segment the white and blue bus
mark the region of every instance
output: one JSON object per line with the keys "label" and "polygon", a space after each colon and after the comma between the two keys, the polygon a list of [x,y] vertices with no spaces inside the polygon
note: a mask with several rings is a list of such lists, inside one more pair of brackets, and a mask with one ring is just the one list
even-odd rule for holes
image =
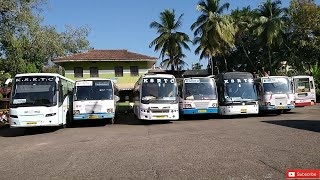
{"label": "white and blue bus", "polygon": [[218,74],[217,78],[217,83],[219,99],[219,115],[237,115],[258,114],[259,112],[257,94],[254,82],[253,75],[247,72],[227,72]]}
{"label": "white and blue bus", "polygon": [[73,107],[73,112],[74,116],[73,117],[74,121],[82,120],[95,119],[104,119],[111,120],[112,125],[114,122],[115,114],[118,100],[119,101],[118,91],[116,86],[114,82],[110,79],[104,79],[94,78],[90,79],[77,80],[75,85],[75,89]]}
{"label": "white and blue bus", "polygon": [[271,111],[275,112],[279,114],[283,111],[289,111],[295,108],[294,101],[294,96],[292,88],[292,84],[290,78],[286,76],[270,76],[266,77],[261,77],[256,79],[255,82],[257,86],[259,102],[259,106],[261,111]]}
{"label": "white and blue bus", "polygon": [[179,118],[178,96],[177,89],[177,83],[175,78],[173,75],[165,74],[147,74],[140,77],[140,78],[136,83],[134,89],[134,113],[138,119],[143,120],[178,120]]}
{"label": "white and blue bus", "polygon": [[74,84],[75,82],[58,74],[46,73],[30,73],[26,74],[17,74],[14,79],[10,102],[10,127],[26,127],[49,126],[61,126],[65,127],[70,124],[72,117],[72,100]]}
{"label": "white and blue bus", "polygon": [[181,115],[198,114],[218,114],[218,98],[216,84],[214,79],[209,77],[191,77],[187,78],[179,79],[178,82],[179,95],[180,97],[179,106]]}

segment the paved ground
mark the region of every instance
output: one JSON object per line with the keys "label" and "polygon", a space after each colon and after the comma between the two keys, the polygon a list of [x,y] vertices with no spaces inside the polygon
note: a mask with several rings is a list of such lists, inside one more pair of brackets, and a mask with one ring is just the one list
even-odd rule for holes
{"label": "paved ground", "polygon": [[22,129],[0,128],[0,145],[1,149],[0,164],[0,171],[1,179],[228,179],[232,180],[243,179],[284,179],[286,169],[320,169],[320,106],[315,107],[295,109],[292,113],[275,116],[271,115],[262,117],[236,118],[228,119],[194,120],[188,119],[170,123],[163,122],[150,124],[143,124],[131,117],[119,119],[115,125],[106,125],[88,122],[75,128],[47,130],[37,130],[33,133],[27,133]]}

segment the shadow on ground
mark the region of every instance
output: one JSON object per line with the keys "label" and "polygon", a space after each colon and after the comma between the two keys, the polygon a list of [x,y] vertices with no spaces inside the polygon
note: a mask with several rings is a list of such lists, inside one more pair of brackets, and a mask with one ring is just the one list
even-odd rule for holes
{"label": "shadow on ground", "polygon": [[161,121],[163,120],[157,121],[145,121],[137,119],[135,115],[132,113],[121,113],[119,114],[118,114],[115,120],[115,124],[133,125],[155,125],[164,124],[168,124],[173,123],[170,121]]}
{"label": "shadow on ground", "polygon": [[102,126],[111,125],[111,120],[109,119],[105,119],[101,120],[83,120],[73,121],[71,129],[72,128],[80,128],[93,127],[97,127]]}
{"label": "shadow on ground", "polygon": [[271,121],[260,121],[262,122],[277,125],[293,128],[299,129],[306,130],[314,132],[320,132],[320,121],[312,120],[273,120]]}
{"label": "shadow on ground", "polygon": [[42,134],[51,133],[60,129],[60,127],[45,127],[27,128],[11,128],[9,127],[11,126],[7,125],[1,128],[0,129],[0,136],[3,137],[11,137],[24,136],[33,135]]}

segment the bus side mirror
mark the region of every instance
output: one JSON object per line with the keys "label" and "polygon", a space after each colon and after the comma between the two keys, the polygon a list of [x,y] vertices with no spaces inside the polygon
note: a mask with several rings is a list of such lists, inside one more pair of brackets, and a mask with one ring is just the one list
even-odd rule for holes
{"label": "bus side mirror", "polygon": [[116,102],[120,101],[120,97],[116,95],[115,96],[115,100]]}
{"label": "bus side mirror", "polygon": [[5,81],[5,85],[9,85],[7,84],[12,83],[12,79],[10,78]]}

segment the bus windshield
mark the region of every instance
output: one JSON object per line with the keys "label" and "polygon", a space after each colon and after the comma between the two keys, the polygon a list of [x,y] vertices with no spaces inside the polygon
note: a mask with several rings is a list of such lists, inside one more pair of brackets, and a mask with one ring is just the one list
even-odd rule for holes
{"label": "bus windshield", "polygon": [[252,100],[257,100],[257,95],[256,91],[255,86],[252,79],[232,79],[230,80],[225,80],[225,99],[229,101],[233,101]]}
{"label": "bus windshield", "polygon": [[113,98],[113,88],[111,80],[95,80],[93,81],[80,81],[76,82],[76,89],[75,100],[81,101],[84,100],[112,100]]}
{"label": "bus windshield", "polygon": [[148,103],[153,102],[154,104],[157,100],[157,103],[162,102],[176,101],[177,95],[176,83],[175,79],[167,78],[144,78],[142,84],[142,89],[141,102],[144,103]]}
{"label": "bus windshield", "polygon": [[27,76],[25,77],[18,77],[16,78],[14,83],[12,96],[11,103],[11,107],[16,107],[37,106],[54,106],[57,104],[57,100],[56,85],[55,77],[47,76]]}
{"label": "bus windshield", "polygon": [[184,80],[185,86],[185,94],[184,99],[187,100],[213,100],[217,99],[216,88],[212,79],[206,78],[201,78],[197,79],[186,79]]}
{"label": "bus windshield", "polygon": [[289,81],[288,78],[280,77],[278,78],[273,78],[263,79],[263,85],[264,91],[265,93],[282,94],[290,93],[291,91],[291,86]]}
{"label": "bus windshield", "polygon": [[295,84],[295,90],[297,93],[304,92],[310,92],[310,85],[309,78],[301,78],[294,80],[296,81]]}

